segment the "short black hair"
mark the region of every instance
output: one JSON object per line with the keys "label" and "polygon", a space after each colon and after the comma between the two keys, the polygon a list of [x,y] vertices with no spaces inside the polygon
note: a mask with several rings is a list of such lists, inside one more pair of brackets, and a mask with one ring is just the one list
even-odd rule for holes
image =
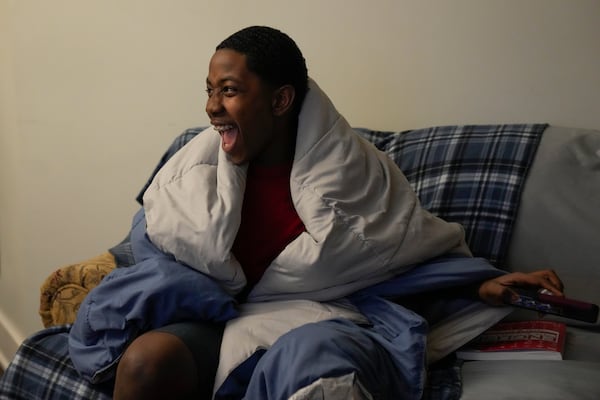
{"label": "short black hair", "polygon": [[305,60],[300,50],[294,41],[286,34],[274,28],[263,26],[250,26],[239,31],[228,37],[217,46],[215,50],[230,49],[245,55],[248,69],[272,86],[279,87],[290,83],[295,88],[294,111],[298,114],[305,96],[308,90],[308,74]]}

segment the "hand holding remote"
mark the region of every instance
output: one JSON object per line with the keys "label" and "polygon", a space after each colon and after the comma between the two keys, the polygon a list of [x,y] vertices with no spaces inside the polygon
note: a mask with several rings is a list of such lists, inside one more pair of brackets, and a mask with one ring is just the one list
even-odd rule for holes
{"label": "hand holding remote", "polygon": [[595,304],[572,299],[562,296],[555,296],[545,289],[536,291],[515,287],[511,289],[517,293],[517,297],[511,296],[507,303],[516,307],[528,309],[540,312],[546,314],[550,314],[591,323],[595,323],[598,319],[599,307]]}
{"label": "hand holding remote", "polygon": [[494,305],[500,305],[508,303],[513,298],[517,299],[518,295],[512,288],[518,287],[529,288],[533,290],[544,289],[557,296],[564,296],[562,292],[563,288],[562,282],[556,273],[552,270],[542,270],[529,273],[514,272],[506,274],[484,282],[480,286],[478,292],[479,297],[485,302]]}

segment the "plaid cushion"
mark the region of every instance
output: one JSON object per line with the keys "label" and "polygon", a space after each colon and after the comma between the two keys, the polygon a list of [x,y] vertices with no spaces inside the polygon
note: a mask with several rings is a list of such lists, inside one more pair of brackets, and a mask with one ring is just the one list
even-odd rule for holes
{"label": "plaid cushion", "polygon": [[14,358],[3,375],[0,379],[0,400],[64,399],[112,399],[112,383],[101,385],[93,385],[81,378],[73,366],[69,358],[67,345],[69,326],[65,325],[46,329],[30,337],[23,342]]}
{"label": "plaid cushion", "polygon": [[547,124],[520,124],[516,125],[490,125],[446,126],[400,132],[382,132],[359,128],[357,132],[377,146],[380,150],[384,151],[399,165],[416,192],[424,208],[447,221],[460,223],[465,229],[467,242],[474,255],[486,258],[495,265],[502,267],[508,247],[524,181],[542,135]]}

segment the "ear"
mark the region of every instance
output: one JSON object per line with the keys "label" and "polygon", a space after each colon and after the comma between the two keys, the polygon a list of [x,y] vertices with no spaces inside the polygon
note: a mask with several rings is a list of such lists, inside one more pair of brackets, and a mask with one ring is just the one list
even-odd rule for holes
{"label": "ear", "polygon": [[292,109],[293,104],[295,97],[295,90],[293,86],[288,84],[280,87],[274,91],[272,105],[273,114],[277,116],[281,116],[285,114]]}

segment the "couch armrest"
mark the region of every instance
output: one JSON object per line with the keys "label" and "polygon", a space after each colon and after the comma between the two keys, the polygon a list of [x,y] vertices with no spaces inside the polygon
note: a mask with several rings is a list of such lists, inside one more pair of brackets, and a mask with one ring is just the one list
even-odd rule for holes
{"label": "couch armrest", "polygon": [[45,280],[40,289],[40,307],[39,311],[44,327],[73,323],[80,305],[85,296],[109,273],[114,269],[116,265],[114,257],[111,253],[107,252],[88,260],[59,268]]}

